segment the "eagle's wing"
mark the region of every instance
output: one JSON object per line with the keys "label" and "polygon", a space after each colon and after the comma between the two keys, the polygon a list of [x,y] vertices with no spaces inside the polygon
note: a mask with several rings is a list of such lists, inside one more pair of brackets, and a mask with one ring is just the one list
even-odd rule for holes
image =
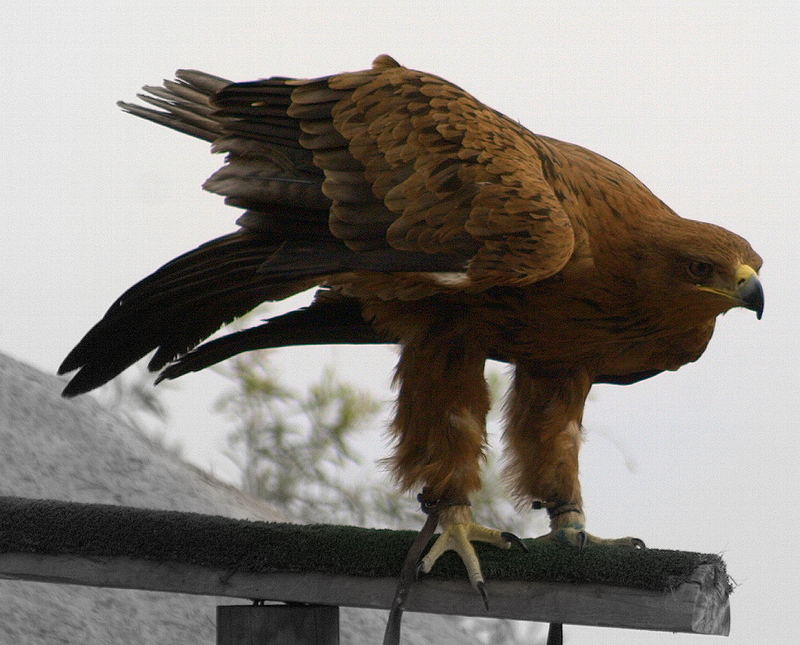
{"label": "eagle's wing", "polygon": [[[207,189],[227,195],[229,202],[252,210],[240,223],[269,229],[285,227],[292,218],[286,207],[324,209],[328,231],[362,259],[352,259],[353,270],[409,271],[408,257],[418,258],[418,270],[442,271],[443,263],[465,268],[472,287],[534,283],[559,271],[572,254],[574,238],[570,222],[545,175],[545,144],[522,126],[486,106],[456,86],[433,75],[404,68],[387,56],[380,56],[369,70],[310,80],[273,79],[228,85],[211,98],[226,136],[214,141],[215,150],[229,152],[228,164],[206,182]],[[270,168],[266,168],[258,146],[269,148]],[[285,158],[276,155],[279,146]]]}
{"label": "eagle's wing", "polygon": [[[308,80],[275,78],[236,84],[199,72],[179,71],[180,82],[165,82],[164,88],[148,87],[143,99],[164,111],[120,103],[127,111],[212,142],[214,152],[227,152],[226,164],[206,181],[204,188],[227,197],[225,202],[248,210],[239,222],[243,227],[295,240],[274,257],[275,267],[317,265],[304,272],[322,274],[324,270],[435,271],[466,270],[473,287],[533,283],[557,273],[572,255],[574,236],[570,222],[546,175],[554,173],[545,141],[512,120],[486,106],[460,88],[436,76],[405,68],[386,55],[377,57],[371,69]],[[318,247],[338,240],[355,253],[331,267],[324,267]]]}
{"label": "eagle's wing", "polygon": [[160,87],[146,87],[140,98],[154,107],[120,103],[125,111],[213,143],[212,150],[227,153],[226,164],[206,181],[204,188],[227,197],[225,202],[247,210],[238,221],[242,230],[204,244],[172,261],[126,291],[66,358],[59,371],[80,370],[66,392],[71,395],[101,385],[154,348],[158,349],[149,366],[156,371],[222,326],[266,300],[279,300],[336,275],[355,272],[459,274],[442,288],[484,289],[497,285],[525,285],[557,273],[571,256],[574,243],[571,225],[547,178],[546,143],[513,121],[483,105],[461,89],[437,77],[402,67],[387,56],[380,56],[371,69],[310,80],[275,78],[238,84],[197,71],[183,71]]}

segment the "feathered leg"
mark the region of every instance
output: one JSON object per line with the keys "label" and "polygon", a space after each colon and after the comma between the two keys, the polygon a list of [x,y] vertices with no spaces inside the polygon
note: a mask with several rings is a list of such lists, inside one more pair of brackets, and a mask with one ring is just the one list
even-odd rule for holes
{"label": "feathered leg", "polygon": [[541,537],[581,547],[591,543],[615,544],[639,547],[645,546],[640,539],[630,537],[608,540],[595,537],[585,532],[585,521],[578,472],[578,454],[582,437],[581,424],[585,401],[592,384],[588,374],[581,370],[551,378],[534,376],[524,365],[517,365],[513,387],[507,406],[505,437],[510,449],[505,475],[518,501],[533,502],[535,508],[546,508],[550,516],[551,533]]}
{"label": "feathered leg", "polygon": [[392,429],[398,440],[391,463],[394,474],[403,489],[410,490],[423,485],[429,489],[428,494],[435,498],[455,501],[468,500],[470,494],[480,488],[480,466],[485,446],[485,420],[489,405],[489,396],[483,374],[485,356],[469,346],[466,340],[456,338],[445,342],[422,338],[417,341],[404,342],[395,378],[399,388],[396,413]]}
{"label": "feathered leg", "polygon": [[507,533],[481,526],[473,522],[469,499],[469,495],[480,488],[480,468],[485,446],[485,419],[489,406],[489,395],[483,375],[485,356],[464,337],[452,338],[446,343],[418,336],[416,341],[405,342],[398,367],[399,396],[393,430],[397,438],[396,450],[391,462],[395,476],[404,489],[425,488],[425,500],[438,504],[443,533],[420,563],[421,572],[427,573],[439,557],[448,550],[456,551],[464,563],[471,583],[486,597],[480,565],[471,541],[487,542],[507,549],[516,538]]}

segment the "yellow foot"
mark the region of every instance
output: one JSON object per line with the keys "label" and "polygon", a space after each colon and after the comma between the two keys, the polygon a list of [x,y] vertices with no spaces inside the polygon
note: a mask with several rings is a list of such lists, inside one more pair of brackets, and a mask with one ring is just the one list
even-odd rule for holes
{"label": "yellow foot", "polygon": [[479,560],[471,542],[476,541],[488,543],[503,549],[509,549],[514,542],[527,551],[527,547],[517,536],[511,533],[485,527],[473,522],[470,506],[465,505],[448,506],[440,512],[439,518],[443,531],[426,555],[420,560],[417,570],[427,574],[441,555],[447,551],[452,550],[458,554],[465,566],[469,580],[473,587],[480,592],[487,610],[488,600]]}
{"label": "yellow foot", "polygon": [[607,539],[598,537],[586,532],[581,524],[571,524],[571,525],[554,528],[549,533],[536,538],[537,541],[546,541],[578,547],[580,550],[592,546],[621,546],[639,549],[647,548],[643,540],[633,537],[627,537]]}
{"label": "yellow foot", "polygon": [[[551,531],[535,540],[553,542],[577,547],[581,550],[590,546],[620,546],[641,549],[647,548],[641,539],[633,537],[626,537],[610,539],[600,538],[585,531],[585,519],[582,509],[576,504],[569,502],[547,505],[551,521]],[[542,503],[535,502],[533,507],[536,509],[544,507]]]}

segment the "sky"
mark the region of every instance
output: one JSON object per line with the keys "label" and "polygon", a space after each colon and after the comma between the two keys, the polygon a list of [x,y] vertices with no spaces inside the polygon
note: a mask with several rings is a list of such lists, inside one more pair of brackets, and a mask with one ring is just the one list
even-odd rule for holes
{"label": "sky", "polygon": [[[0,186],[3,214],[0,220],[0,350],[50,372],[123,290],[177,254],[233,229],[237,212],[199,186],[223,160],[208,154],[207,144],[123,114],[114,101],[132,99],[141,85],[158,83],[179,68],[196,68],[239,81],[274,75],[309,77],[368,67],[375,56],[386,52],[406,65],[445,77],[536,132],[583,145],[625,166],[682,216],[716,223],[745,236],[764,259],[765,314],[759,322],[751,312],[736,309],[722,318],[709,348],[699,362],[631,387],[596,386],[585,415],[586,436],[581,462],[589,531],[602,536],[636,535],[655,547],[722,553],[738,586],[732,598],[732,643],[795,643],[798,629],[795,544],[800,525],[797,517],[800,398],[797,394],[796,253],[800,142],[797,49],[800,12],[792,2],[562,2],[376,3],[148,2],[20,3],[0,28],[0,141]],[[183,444],[187,458],[229,480],[236,474],[225,452],[225,426],[208,411],[223,384],[213,373],[185,377],[179,389],[163,393],[173,412],[168,438]],[[298,388],[318,376],[326,363],[335,362],[343,376],[389,401],[393,349],[339,347],[328,350],[288,349],[275,352],[275,363]],[[700,637],[570,627],[575,643],[672,643]],[[382,427],[367,434],[377,456],[384,451]],[[307,302],[308,295],[293,299],[288,307]]]}

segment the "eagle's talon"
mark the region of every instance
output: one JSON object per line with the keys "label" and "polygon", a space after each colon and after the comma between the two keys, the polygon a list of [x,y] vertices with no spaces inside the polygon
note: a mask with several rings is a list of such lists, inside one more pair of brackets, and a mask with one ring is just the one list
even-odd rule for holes
{"label": "eagle's talon", "polygon": [[485,587],[485,583],[482,581],[480,581],[475,584],[476,589],[478,590],[481,595],[486,610],[488,613],[489,609],[488,594]]}
{"label": "eagle's talon", "polygon": [[509,545],[515,544],[521,547],[525,552],[530,552],[523,540],[516,535],[512,533],[507,531],[503,531],[500,535]]}
{"label": "eagle's talon", "polygon": [[502,549],[509,549],[516,540],[525,548],[518,537],[508,532],[504,532],[477,524],[472,519],[471,507],[463,503],[447,507],[439,513],[439,518],[443,531],[417,565],[417,572],[429,573],[438,559],[447,551],[455,551],[465,567],[470,584],[484,597],[484,604],[488,603],[480,563],[472,542],[484,542]]}
{"label": "eagle's talon", "polygon": [[582,528],[578,528],[574,526],[568,526],[554,529],[544,535],[537,537],[535,540],[553,542],[576,547],[579,551],[596,546],[618,546],[638,549],[642,549],[646,548],[644,541],[638,538],[628,537],[607,539],[598,537],[589,533]]}
{"label": "eagle's talon", "polygon": [[423,559],[419,559],[421,560],[418,560],[415,566],[414,575],[414,580],[418,582],[421,572],[422,574],[423,568]]}

